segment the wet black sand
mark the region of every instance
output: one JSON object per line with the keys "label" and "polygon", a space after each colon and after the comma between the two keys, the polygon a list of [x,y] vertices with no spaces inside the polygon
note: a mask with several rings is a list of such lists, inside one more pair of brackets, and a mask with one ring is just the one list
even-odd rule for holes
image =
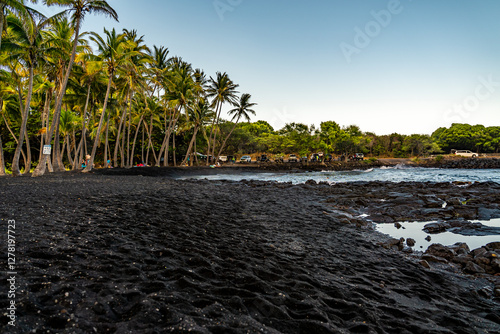
{"label": "wet black sand", "polygon": [[[16,258],[17,262],[16,327],[7,325],[8,318],[2,315],[1,333],[235,333],[500,333],[500,302],[493,297],[477,292],[492,285],[490,280],[460,274],[446,268],[426,269],[399,252],[385,249],[376,244],[383,238],[355,219],[345,218],[363,206],[346,195],[360,188],[355,184],[337,189],[311,185],[292,186],[260,182],[177,181],[168,176],[180,175],[175,171],[162,172],[160,177],[131,175],[117,170],[108,175],[67,173],[39,178],[0,178],[1,266],[0,313],[7,313],[8,302],[6,228],[8,219],[16,220]],[[391,184],[362,184],[365,190],[389,191]],[[484,190],[475,191],[477,200],[490,195]],[[407,186],[409,193],[419,191]]]}

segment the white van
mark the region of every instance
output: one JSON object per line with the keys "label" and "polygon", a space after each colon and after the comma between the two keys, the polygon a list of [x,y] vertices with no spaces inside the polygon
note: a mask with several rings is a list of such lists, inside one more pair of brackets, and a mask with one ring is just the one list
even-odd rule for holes
{"label": "white van", "polygon": [[467,157],[472,157],[474,158],[478,156],[478,154],[468,150],[456,150],[454,153],[455,155]]}

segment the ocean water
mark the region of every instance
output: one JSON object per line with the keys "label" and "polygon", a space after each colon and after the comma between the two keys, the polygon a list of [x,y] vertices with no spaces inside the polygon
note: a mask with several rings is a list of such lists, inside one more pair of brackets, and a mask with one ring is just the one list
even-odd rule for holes
{"label": "ocean water", "polygon": [[307,172],[293,173],[287,172],[271,173],[253,172],[233,174],[219,174],[200,176],[194,176],[188,178],[215,180],[228,180],[239,181],[244,179],[249,180],[273,181],[282,182],[290,182],[294,184],[299,184],[304,183],[308,180],[314,180],[317,182],[326,182],[331,183],[365,181],[415,182],[452,182],[456,181],[473,182],[482,182],[491,181],[500,183],[500,169],[449,169],[408,167],[403,165],[399,165],[394,167],[389,167],[375,168],[366,170],[338,171]]}

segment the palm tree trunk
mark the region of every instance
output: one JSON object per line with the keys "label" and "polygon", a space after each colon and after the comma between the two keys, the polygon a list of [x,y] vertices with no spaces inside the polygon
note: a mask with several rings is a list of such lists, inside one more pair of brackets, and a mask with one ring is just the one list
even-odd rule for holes
{"label": "palm tree trunk", "polygon": [[217,115],[216,119],[216,123],[214,128],[214,132],[212,148],[212,156],[214,160],[214,162],[217,162],[218,158],[218,155],[216,159],[215,153],[216,145],[217,133],[219,129],[220,117],[222,109],[222,101],[219,105],[219,109],[217,113],[215,114]]}
{"label": "palm tree trunk", "polygon": [[[73,167],[75,164],[75,160],[73,160],[71,152],[71,139],[69,135],[66,135],[66,139],[67,147],[66,145],[67,150],[68,160],[71,166]],[[76,156],[75,157],[76,159]]]}
{"label": "palm tree trunk", "polygon": [[[217,102],[216,108],[216,112],[212,121],[210,136],[208,141],[207,142],[207,166],[208,166],[210,162],[209,158],[211,150],[211,148],[212,136],[214,132],[215,124],[217,117],[219,105],[219,102]],[[215,143],[215,138],[214,141]]]}
{"label": "palm tree trunk", "polygon": [[[185,165],[191,153],[191,149],[193,148],[194,143],[195,143],[198,130],[198,127],[195,127],[193,135],[187,150],[186,155],[184,159],[181,164],[181,166]],[[190,163],[190,165],[192,165],[193,159],[189,159]]]}
{"label": "palm tree trunk", "polygon": [[143,116],[141,115],[139,122],[136,129],[135,135],[133,141],[131,153],[130,157],[129,166],[132,167],[133,165],[133,161],[135,149],[136,142],[140,127],[140,126],[142,122]]}
{"label": "palm tree trunk", "polygon": [[113,160],[114,158],[114,166],[115,168],[118,167],[118,152],[120,149],[120,137],[122,133],[122,129],[123,125],[126,115],[126,108],[124,108],[124,110],[121,117],[120,116],[120,121],[117,133],[115,144],[114,155]]}
{"label": "palm tree trunk", "polygon": [[176,151],[175,140],[176,134],[174,130],[173,139],[173,159],[174,167],[176,167]]}
{"label": "palm tree trunk", "polygon": [[[125,124],[124,122],[122,133],[121,143],[120,150],[120,159],[121,157],[120,166],[122,168],[124,168],[126,164],[125,155],[125,145],[126,127],[126,122]],[[126,107],[125,109],[125,119],[126,117]],[[123,121],[125,122],[125,120]]]}
{"label": "palm tree trunk", "polygon": [[105,142],[104,157],[104,168],[108,168],[108,148],[109,144],[108,139],[109,126],[110,118],[110,114],[109,112],[106,124]]}
{"label": "palm tree trunk", "polygon": [[151,116],[150,123],[151,123],[149,131],[146,122],[145,123],[147,133],[148,137],[148,147],[146,157],[146,162],[150,161],[149,160],[149,155],[150,147],[153,154],[153,157],[155,162],[158,160],[153,146],[152,144],[152,140],[153,122],[153,116]]}
{"label": "palm tree trunk", "polygon": [[30,173],[32,156],[31,155],[30,141],[29,140],[28,133],[26,130],[25,135],[26,145],[26,149],[27,161],[25,158],[25,169],[23,175],[26,175]]}
{"label": "palm tree trunk", "polygon": [[194,147],[194,162],[196,162],[197,167],[198,165],[198,161],[197,146],[197,141],[195,138]]}
{"label": "palm tree trunk", "polygon": [[91,155],[90,160],[87,165],[83,171],[84,172],[88,172],[92,170],[92,165],[93,167],[96,152],[100,139],[100,134],[102,127],[103,122],[110,93],[112,82],[113,77],[113,73],[110,73],[107,88],[107,90],[104,103],[103,105],[103,109],[101,114],[100,119],[93,146]]}
{"label": "palm tree trunk", "polygon": [[142,136],[141,147],[141,160],[144,164],[146,160],[145,161],[144,150],[144,140],[145,142],[144,134],[144,127],[141,132]]}
{"label": "palm tree trunk", "polygon": [[80,141],[77,150],[78,154],[75,157],[75,163],[76,169],[80,169],[81,167],[80,163],[83,159],[84,153],[83,155],[84,148],[85,146],[85,154],[86,152],[86,130],[91,118],[90,115],[87,118],[87,113],[90,97],[90,89],[91,87],[89,83],[87,94],[87,96],[82,119],[82,133]]}
{"label": "palm tree trunk", "polygon": [[60,133],[59,129],[60,125],[60,120],[59,118],[56,122],[55,134],[54,145],[53,155],[53,159],[52,163],[55,170],[60,172],[65,171],[64,165],[62,161],[61,149],[60,140]]}
{"label": "palm tree trunk", "polygon": [[25,135],[27,125],[28,115],[31,99],[33,85],[33,81],[34,73],[33,67],[29,67],[29,78],[28,93],[24,109],[23,111],[20,103],[22,119],[18,144],[14,153],[14,156],[12,164],[12,172],[13,176],[19,176],[21,175],[19,167],[19,163],[20,153],[21,153]]}
{"label": "palm tree trunk", "polygon": [[129,111],[127,135],[127,150],[126,154],[127,158],[127,163],[126,167],[132,168],[132,165],[128,163],[131,161],[130,156],[130,137],[132,118],[132,111],[131,113],[132,105],[132,92],[133,91],[129,90]]}
{"label": "palm tree trunk", "polygon": [[159,152],[158,157],[156,161],[156,167],[160,167],[161,157],[165,152],[164,163],[164,167],[167,162],[168,156],[168,150],[167,145],[169,140],[170,134],[170,132],[176,111],[176,109],[174,109],[174,113],[169,117],[168,122],[168,127],[167,124],[167,111],[165,111],[165,134],[163,142]]}
{"label": "palm tree trunk", "polygon": [[[2,113],[3,118],[7,128],[9,131],[11,135],[14,139],[17,145],[19,143],[18,139],[9,125],[4,115]],[[23,150],[21,150],[21,154],[23,158],[23,161],[26,161],[27,159],[25,154]]]}
{"label": "palm tree trunk", "polygon": [[0,176],[2,176],[6,175],[5,162],[4,158],[3,145],[2,140],[0,135]]}
{"label": "palm tree trunk", "polygon": [[168,157],[169,149],[170,135],[171,137],[173,131],[180,116],[180,112],[181,111],[176,108],[169,123],[169,126],[162,147],[158,156],[158,162],[163,152],[165,152],[164,165],[164,166],[168,166]]}
{"label": "palm tree trunk", "polygon": [[230,132],[226,138],[225,139],[220,148],[219,152],[217,156],[218,157],[220,156],[225,146],[227,141],[235,129],[238,123],[239,119],[237,119]]}
{"label": "palm tree trunk", "polygon": [[40,152],[39,157],[39,162],[40,164],[43,158],[43,147],[45,143],[46,134],[48,130],[47,130],[49,119],[48,115],[50,111],[51,93],[51,88],[46,94],[45,98],[44,109],[42,115],[41,114],[42,129],[45,128],[45,132],[41,134]]}

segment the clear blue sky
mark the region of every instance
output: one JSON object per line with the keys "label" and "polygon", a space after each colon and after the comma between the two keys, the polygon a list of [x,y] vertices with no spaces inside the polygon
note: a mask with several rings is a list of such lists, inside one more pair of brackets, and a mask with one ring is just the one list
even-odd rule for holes
{"label": "clear blue sky", "polygon": [[[154,45],[168,47],[171,56],[177,55],[214,77],[216,71],[227,72],[232,80],[239,84],[240,93],[250,93],[257,104],[255,120],[266,120],[277,129],[292,121],[318,125],[323,121],[332,120],[343,126],[354,124],[363,129],[380,135],[395,132],[406,134],[418,133],[429,134],[439,127],[456,122],[500,127],[500,0],[313,0],[107,0],[119,15],[119,24],[103,16],[88,15],[83,28],[101,33],[103,28],[136,29],[150,47]],[[58,10],[42,7],[41,12],[51,15]]]}

